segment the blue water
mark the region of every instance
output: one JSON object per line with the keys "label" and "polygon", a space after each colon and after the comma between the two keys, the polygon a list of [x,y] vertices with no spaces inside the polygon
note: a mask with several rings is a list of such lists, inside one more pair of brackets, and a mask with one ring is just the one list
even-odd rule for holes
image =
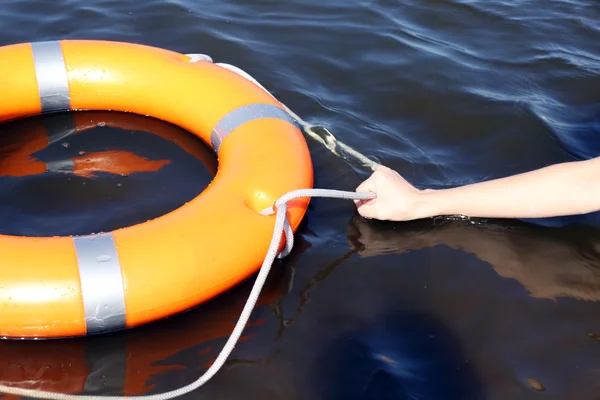
{"label": "blue water", "polygon": [[[143,43],[187,53],[208,53],[215,61],[231,63],[247,70],[283,102],[307,121],[328,127],[339,139],[396,170],[418,187],[445,187],[495,178],[555,163],[600,156],[600,6],[597,1],[476,1],[268,1],[19,1],[5,1],[0,11],[0,44],[57,39],[105,39]],[[358,219],[351,201],[315,199],[298,234],[294,253],[277,265],[242,340],[221,372],[212,381],[186,398],[275,399],[597,399],[600,388],[600,237],[597,215],[541,221],[464,221],[430,220],[394,224]],[[94,127],[41,150],[36,156],[45,161],[71,159],[83,152],[122,150],[153,160],[171,160],[170,164],[155,172],[100,174],[93,178],[56,174],[0,178],[1,233],[40,234],[95,232],[136,223],[178,207],[203,190],[211,179],[210,165],[146,129],[132,129],[125,115],[116,119],[128,128]],[[190,382],[206,370],[224,343],[250,290],[250,281],[213,302],[175,318],[135,330],[94,338],[53,342],[0,342],[0,381],[27,386],[100,394],[134,394],[162,392]],[[315,186],[352,190],[370,173],[350,165],[307,137],[315,167]],[[2,128],[2,143],[28,143],[20,121]],[[187,134],[171,126],[172,135]]]}
{"label": "blue water", "polygon": [[[215,155],[206,144],[182,129],[159,120],[143,121],[146,117],[124,113],[80,112],[86,117],[75,121],[71,113],[46,115],[17,120],[4,124],[1,142],[4,150],[0,150],[5,160],[0,164],[0,182],[4,190],[0,194],[0,218],[3,222],[0,231],[5,234],[32,236],[79,235],[97,232],[109,232],[120,227],[138,224],[172,211],[201,193],[213,176],[217,161]],[[23,176],[15,176],[12,166],[28,159],[47,164],[70,162],[75,165],[62,172],[23,172]],[[29,144],[41,139],[46,141],[50,138],[61,138],[44,147],[34,148]],[[192,145],[192,154],[177,144],[186,138]],[[77,127],[77,133],[69,134],[72,127]],[[156,135],[151,128],[162,134]]]}

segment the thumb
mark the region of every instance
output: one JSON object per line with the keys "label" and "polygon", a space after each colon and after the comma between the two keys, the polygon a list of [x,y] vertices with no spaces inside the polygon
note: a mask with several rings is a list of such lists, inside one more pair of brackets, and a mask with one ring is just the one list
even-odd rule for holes
{"label": "thumb", "polygon": [[[376,188],[375,181],[372,176],[371,176],[357,187],[356,190],[357,193],[364,192],[371,192],[376,194]],[[370,206],[374,205],[376,198],[371,199],[359,200],[353,200],[359,212],[364,216],[361,212]]]}
{"label": "thumb", "polygon": [[356,188],[356,192],[371,192],[376,193],[376,188],[375,181],[373,173],[371,176],[364,181]]}

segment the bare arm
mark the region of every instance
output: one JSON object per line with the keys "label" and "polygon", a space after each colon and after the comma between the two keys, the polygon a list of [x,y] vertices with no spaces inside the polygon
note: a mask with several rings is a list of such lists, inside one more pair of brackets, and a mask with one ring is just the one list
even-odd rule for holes
{"label": "bare arm", "polygon": [[474,217],[509,218],[539,218],[582,214],[600,210],[600,157],[590,160],[562,163],[532,171],[503,178],[447,189],[422,191],[415,188],[397,173],[386,167],[380,167],[364,182],[358,187],[356,191],[371,191],[377,193],[377,199],[356,203],[359,213],[365,217],[378,219],[402,221],[441,215],[459,214]]}

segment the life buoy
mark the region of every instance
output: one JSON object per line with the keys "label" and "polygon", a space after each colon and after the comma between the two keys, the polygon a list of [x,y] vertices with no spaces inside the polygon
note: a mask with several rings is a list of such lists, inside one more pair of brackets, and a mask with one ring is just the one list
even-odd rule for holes
{"label": "life buoy", "polygon": [[[138,326],[185,311],[211,299],[245,280],[257,271],[267,251],[273,232],[274,216],[261,216],[260,211],[272,205],[283,193],[313,186],[313,168],[307,144],[301,132],[279,102],[257,85],[226,68],[176,52],[137,44],[105,41],[66,40],[9,45],[0,48],[0,80],[4,100],[0,105],[0,122],[38,114],[72,110],[115,110],[149,116],[172,123],[200,137],[217,153],[219,162],[216,177],[200,195],[175,211],[144,223],[97,235],[66,237],[32,237],[0,236],[0,337],[69,337],[96,334]],[[289,202],[288,218],[293,230],[297,229],[307,209],[309,198]]]}
{"label": "life buoy", "polygon": [[[146,394],[155,387],[157,377],[182,368],[180,357],[186,353],[192,355],[193,363],[198,363],[201,368],[215,360],[218,352],[214,340],[228,337],[246,300],[251,285],[244,284],[225,294],[208,306],[171,320],[133,330],[124,335],[106,335],[87,340],[38,340],[34,341],[10,340],[0,341],[0,385],[75,394],[85,392],[92,395],[109,391],[127,396],[136,396]],[[270,279],[257,300],[256,306],[261,308],[279,301],[286,295],[294,273],[289,266],[273,272],[275,279]],[[257,319],[248,324],[244,339],[257,338],[261,344],[269,340],[261,340],[259,336],[270,336],[277,326],[265,327],[265,319]]]}

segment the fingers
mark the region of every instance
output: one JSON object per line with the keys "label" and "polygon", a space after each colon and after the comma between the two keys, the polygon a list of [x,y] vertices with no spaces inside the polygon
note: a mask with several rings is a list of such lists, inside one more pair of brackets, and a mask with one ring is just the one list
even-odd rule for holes
{"label": "fingers", "polygon": [[[368,178],[364,181],[356,188],[356,192],[369,192],[376,193],[375,172]],[[354,200],[355,205],[359,208],[366,204],[372,203],[376,199],[368,199],[366,200]]]}
{"label": "fingers", "polygon": [[[356,192],[371,192],[377,194],[377,181],[380,180],[381,175],[387,172],[388,168],[381,165],[371,174],[371,176],[364,181],[356,188]],[[377,214],[377,210],[376,206],[377,198],[361,200],[355,200],[354,202],[358,212],[363,218],[376,218]]]}
{"label": "fingers", "polygon": [[390,169],[382,165],[380,165],[371,175],[356,188],[356,192],[371,192],[376,193],[376,182],[378,178],[381,174],[385,172]]}
{"label": "fingers", "polygon": [[362,200],[354,200],[358,212],[362,217],[378,219],[382,216],[381,204],[377,202],[379,195],[378,190],[382,188],[385,183],[391,176],[395,176],[394,171],[387,167],[380,165],[369,177],[356,188],[356,192],[373,192],[377,197],[372,199]]}
{"label": "fingers", "polygon": [[363,182],[356,188],[356,192],[375,192],[376,190],[373,174],[368,179]]}
{"label": "fingers", "polygon": [[367,218],[377,218],[378,216],[378,210],[374,204],[370,204],[365,202],[363,202],[356,205],[357,211],[362,217]]}

